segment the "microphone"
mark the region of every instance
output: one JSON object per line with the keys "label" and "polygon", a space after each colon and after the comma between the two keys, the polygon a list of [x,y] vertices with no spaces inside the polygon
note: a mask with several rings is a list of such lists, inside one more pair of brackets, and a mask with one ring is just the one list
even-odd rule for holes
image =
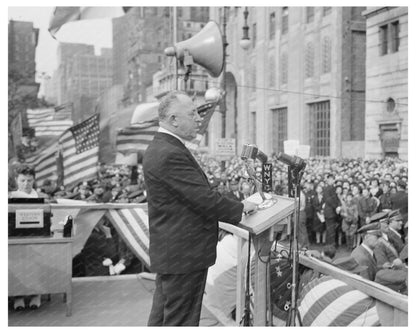
{"label": "microphone", "polygon": [[306,166],[306,162],[301,158],[297,156],[291,156],[287,154],[280,152],[279,152],[277,156],[277,159],[290,167],[294,168],[296,170],[301,170],[305,168]]}
{"label": "microphone", "polygon": [[267,155],[260,150],[259,150],[257,146],[253,144],[244,144],[243,149],[240,157],[244,160],[249,159],[254,159],[258,158],[262,163],[266,163],[268,159]]}

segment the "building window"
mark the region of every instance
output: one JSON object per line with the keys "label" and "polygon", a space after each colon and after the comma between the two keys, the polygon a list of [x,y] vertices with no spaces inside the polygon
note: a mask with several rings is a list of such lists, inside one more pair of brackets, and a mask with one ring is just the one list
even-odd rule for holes
{"label": "building window", "polygon": [[323,16],[326,16],[330,14],[332,10],[332,7],[323,7]]}
{"label": "building window", "polygon": [[323,41],[322,50],[322,74],[329,73],[331,70],[331,39],[328,37],[324,37]]}
{"label": "building window", "polygon": [[179,18],[182,17],[182,7],[177,7],[177,15]]}
{"label": "building window", "polygon": [[392,112],[395,110],[396,106],[395,100],[392,98],[388,98],[386,105],[387,108],[387,112],[391,113]]}
{"label": "building window", "polygon": [[399,21],[394,21],[396,22],[391,23],[390,28],[391,26],[391,41],[392,45],[391,50],[392,53],[397,52],[399,49],[399,40],[400,42],[399,35]]}
{"label": "building window", "polygon": [[253,47],[257,46],[256,45],[256,40],[257,34],[256,23],[253,23],[252,35],[252,39]]}
{"label": "building window", "polygon": [[282,53],[280,57],[280,79],[280,83],[283,85],[288,83],[288,58],[287,53]]}
{"label": "building window", "polygon": [[287,115],[288,111],[287,107],[283,107],[285,108],[280,108],[272,110],[272,128],[273,126],[272,135],[273,139],[272,146],[273,152],[284,152],[284,141],[288,139],[287,122]]}
{"label": "building window", "polygon": [[382,25],[384,26],[380,26],[379,34],[380,42],[380,55],[384,55],[388,53],[388,25]]}
{"label": "building window", "polygon": [[256,120],[256,112],[251,112],[250,114],[251,132],[250,134],[251,142],[256,143],[256,127],[257,129]]}
{"label": "building window", "polygon": [[314,18],[314,7],[306,7],[306,23],[309,23],[313,22]]}
{"label": "building window", "polygon": [[268,74],[268,82],[270,87],[274,87],[275,85],[275,74],[276,76],[275,70],[276,72],[275,59],[273,55],[271,56],[269,56],[269,60],[268,69],[269,73]]}
{"label": "building window", "polygon": [[310,117],[310,127],[311,141],[310,139],[311,147],[311,156],[330,156],[330,101],[322,101],[324,102],[313,103],[309,105]]}
{"label": "building window", "polygon": [[275,38],[275,32],[276,28],[275,23],[276,23],[275,12],[273,12],[270,14],[269,21],[269,39],[272,40]]}
{"label": "building window", "polygon": [[314,52],[313,43],[311,42],[309,42],[306,47],[305,62],[305,76],[306,78],[310,78],[313,77],[314,73]]}
{"label": "building window", "polygon": [[288,7],[283,7],[282,10],[281,27],[281,33],[282,35],[287,33],[288,31],[288,17],[289,13],[288,11]]}
{"label": "building window", "polygon": [[254,92],[256,91],[256,65],[254,60],[251,65],[251,91]]}

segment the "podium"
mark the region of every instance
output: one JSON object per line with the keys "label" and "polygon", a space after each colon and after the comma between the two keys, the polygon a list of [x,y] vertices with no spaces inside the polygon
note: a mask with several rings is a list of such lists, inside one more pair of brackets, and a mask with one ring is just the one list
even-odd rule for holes
{"label": "podium", "polygon": [[[267,262],[272,244],[273,240],[274,227],[285,222],[295,210],[295,199],[281,196],[273,195],[277,202],[272,206],[262,210],[258,210],[255,214],[244,216],[238,227],[245,229],[249,232],[253,241],[255,255],[254,262],[254,315],[253,313],[254,326],[266,326],[267,318],[267,299],[271,296],[267,294],[268,289],[266,276],[267,272]],[[260,195],[257,193],[246,199],[258,204],[262,201]]]}

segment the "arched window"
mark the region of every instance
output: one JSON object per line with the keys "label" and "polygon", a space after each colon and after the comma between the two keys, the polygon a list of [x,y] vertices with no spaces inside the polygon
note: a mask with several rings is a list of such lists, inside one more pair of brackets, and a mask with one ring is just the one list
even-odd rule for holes
{"label": "arched window", "polygon": [[313,77],[314,73],[314,52],[313,43],[311,42],[309,42],[306,47],[305,62],[305,76],[306,78],[310,78]]}
{"label": "arched window", "polygon": [[288,57],[286,52],[285,52],[281,54],[280,59],[280,82],[282,85],[288,83]]}
{"label": "arched window", "polygon": [[328,37],[324,37],[322,47],[322,72],[323,74],[328,73],[331,71],[331,39]]}

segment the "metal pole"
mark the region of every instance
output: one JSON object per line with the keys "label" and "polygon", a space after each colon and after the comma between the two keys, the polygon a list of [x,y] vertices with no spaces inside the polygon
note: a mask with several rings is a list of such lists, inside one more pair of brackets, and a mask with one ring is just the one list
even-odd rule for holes
{"label": "metal pole", "polygon": [[226,35],[226,24],[227,26],[226,17],[226,8],[228,7],[223,7],[223,36],[224,58],[223,74],[222,79],[222,88],[224,92],[223,100],[222,117],[222,128],[221,137],[224,138],[226,137],[226,58],[227,54],[226,53],[226,49],[228,45]]}
{"label": "metal pole", "polygon": [[[174,46],[176,44],[177,40],[177,11],[176,6],[173,6],[172,15],[173,21],[172,19],[173,30],[172,28],[173,34],[173,39],[172,41]],[[176,58],[175,65],[175,90],[178,90],[178,79],[179,81],[178,74],[178,61]]]}
{"label": "metal pole", "polygon": [[[226,82],[226,55],[227,57],[226,51],[227,45],[228,45],[226,37],[226,24],[227,26],[226,17],[226,8],[228,7],[223,7],[223,38],[224,58],[224,62],[222,80],[222,87],[224,94],[223,93],[222,114],[222,123],[221,138],[225,138],[226,136]],[[222,161],[221,162],[221,168],[223,172],[225,169],[225,160],[224,160]]]}

